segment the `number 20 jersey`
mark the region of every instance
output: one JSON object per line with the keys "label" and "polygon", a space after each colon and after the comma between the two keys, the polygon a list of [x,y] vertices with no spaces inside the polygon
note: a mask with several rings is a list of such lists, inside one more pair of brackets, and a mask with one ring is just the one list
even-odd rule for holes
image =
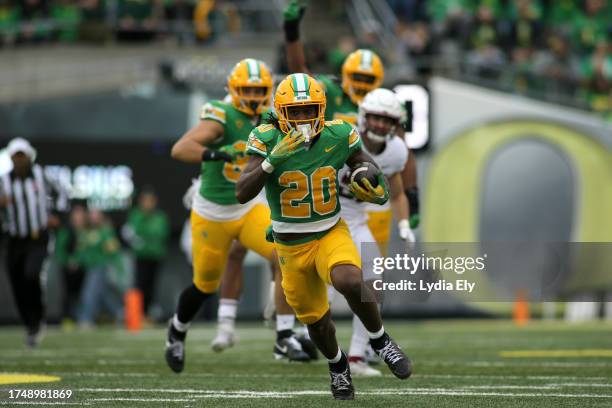
{"label": "number 20 jersey", "polygon": [[[340,218],[340,208],[338,172],[353,153],[361,149],[361,140],[356,130],[349,124],[341,120],[328,121],[314,143],[306,150],[299,152],[275,168],[266,181],[265,187],[267,200],[271,210],[273,230],[278,233],[299,233],[324,231],[334,226]],[[272,125],[261,125],[253,130],[248,140],[247,153],[260,155],[266,157],[285,135]]]}

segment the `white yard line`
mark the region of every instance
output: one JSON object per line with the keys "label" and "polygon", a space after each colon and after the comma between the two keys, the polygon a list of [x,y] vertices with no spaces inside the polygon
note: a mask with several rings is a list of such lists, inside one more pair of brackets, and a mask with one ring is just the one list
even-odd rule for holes
{"label": "white yard line", "polygon": [[[232,391],[218,390],[179,389],[117,388],[82,388],[77,390],[81,392],[100,393],[119,393],[123,392],[128,393],[140,392],[171,393],[181,393],[188,394],[195,398],[217,396],[220,398],[235,398],[239,396],[247,396],[251,398],[278,398],[311,395],[328,395],[329,391],[312,390],[292,391],[264,391],[236,390]],[[443,396],[489,396],[512,397],[541,397],[548,398],[552,397],[567,398],[612,398],[612,394],[596,394],[550,393],[532,393],[492,392],[480,392],[470,391],[465,387],[452,389],[446,388],[400,388],[357,391],[362,395],[420,395]]]}

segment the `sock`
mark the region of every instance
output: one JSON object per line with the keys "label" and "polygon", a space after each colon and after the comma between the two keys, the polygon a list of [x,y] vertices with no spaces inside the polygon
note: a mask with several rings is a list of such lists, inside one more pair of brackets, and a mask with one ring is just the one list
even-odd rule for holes
{"label": "sock", "polygon": [[370,343],[375,350],[379,350],[383,348],[386,344],[389,338],[388,334],[384,331],[384,325],[383,327],[382,325],[380,330],[376,332],[369,332],[368,330],[368,335],[370,339]]}
{"label": "sock", "polygon": [[362,360],[365,358],[365,351],[369,342],[369,338],[367,330],[359,318],[354,314],[352,323],[353,331],[349,353],[349,361],[355,358]]}
{"label": "sock", "polygon": [[295,315],[291,314],[277,314],[276,319],[276,330],[277,332],[285,330],[293,330],[293,329],[295,322]]}
{"label": "sock", "polygon": [[348,361],[346,355],[342,352],[340,348],[338,350],[337,356],[332,359],[328,359],[328,363],[330,371],[337,372],[341,372],[345,371],[348,364]]}
{"label": "sock", "polygon": [[218,323],[227,327],[232,328],[235,326],[235,321],[237,313],[238,300],[229,298],[222,298],[219,303],[218,312]]}
{"label": "sock", "polygon": [[212,294],[202,292],[192,284],[183,290],[179,298],[176,315],[179,323],[188,324],[192,321],[200,309],[205,300],[209,298]]}
{"label": "sock", "polygon": [[172,323],[170,327],[171,336],[184,342],[190,323],[184,323],[180,322],[176,314],[172,317]]}

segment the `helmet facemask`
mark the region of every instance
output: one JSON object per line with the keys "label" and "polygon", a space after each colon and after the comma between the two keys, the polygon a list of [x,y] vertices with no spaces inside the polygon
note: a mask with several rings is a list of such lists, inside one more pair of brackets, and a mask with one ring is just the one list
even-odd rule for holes
{"label": "helmet facemask", "polygon": [[364,99],[365,95],[374,89],[378,87],[377,79],[374,75],[361,73],[349,73],[345,79],[347,83],[347,93],[351,99],[355,104],[359,104]]}
{"label": "helmet facemask", "polygon": [[287,133],[292,129],[301,131],[305,138],[305,143],[309,143],[322,131],[324,124],[324,120],[325,104],[318,102],[309,102],[305,103],[299,103],[283,106],[278,113],[281,130]]}
{"label": "helmet facemask", "polygon": [[377,144],[383,143],[391,139],[396,133],[398,126],[400,125],[398,120],[392,117],[376,113],[367,113],[366,111],[364,119],[360,120],[360,125],[361,131],[368,139]]}
{"label": "helmet facemask", "polygon": [[260,115],[264,109],[270,106],[270,97],[272,88],[268,86],[247,85],[247,86],[230,87],[229,90],[231,96],[236,103],[237,101],[236,108],[249,115]]}

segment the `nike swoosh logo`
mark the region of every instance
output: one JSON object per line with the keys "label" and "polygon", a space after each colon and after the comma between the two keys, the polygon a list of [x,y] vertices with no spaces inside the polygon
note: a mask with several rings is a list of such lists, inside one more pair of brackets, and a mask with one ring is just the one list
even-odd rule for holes
{"label": "nike swoosh logo", "polygon": [[278,348],[281,353],[286,354],[288,350],[288,347],[287,346],[281,347],[277,345]]}
{"label": "nike swoosh logo", "polygon": [[327,153],[333,150],[337,145],[334,145],[334,146],[327,148],[324,149],[326,153]]}

